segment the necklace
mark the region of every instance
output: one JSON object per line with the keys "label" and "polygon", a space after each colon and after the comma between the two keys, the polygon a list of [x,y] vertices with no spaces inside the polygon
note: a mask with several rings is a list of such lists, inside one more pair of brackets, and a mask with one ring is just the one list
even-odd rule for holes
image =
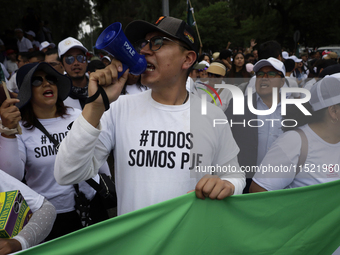
{"label": "necklace", "polygon": [[185,104],[189,97],[189,92],[187,90],[187,95],[183,103],[184,104]]}

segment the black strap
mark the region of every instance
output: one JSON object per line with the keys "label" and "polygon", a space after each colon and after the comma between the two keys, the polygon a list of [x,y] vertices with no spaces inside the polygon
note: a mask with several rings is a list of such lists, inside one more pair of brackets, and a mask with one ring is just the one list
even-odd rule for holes
{"label": "black strap", "polygon": [[90,103],[94,101],[98,98],[101,93],[103,101],[105,107],[105,111],[107,111],[110,107],[109,100],[105,91],[102,87],[103,86],[98,86],[98,89],[95,94],[88,98],[87,97],[86,104],[89,103]]}
{"label": "black strap", "polygon": [[[58,141],[50,134],[48,132],[38,119],[35,119],[34,122],[34,126],[38,128],[40,130],[53,142],[54,146],[58,152],[59,145]],[[104,198],[107,191],[102,188],[96,181],[91,178],[91,179],[85,181],[90,185],[90,186],[98,192],[102,194],[103,194]],[[79,185],[77,184],[75,184],[73,185],[75,189],[77,194],[79,195]]]}
{"label": "black strap", "polygon": [[110,195],[109,190],[104,188],[93,179],[92,178],[85,181],[94,189],[103,197],[108,197],[106,196]]}
{"label": "black strap", "polygon": [[73,99],[78,100],[80,104],[82,109],[83,109],[86,103],[86,101],[88,97],[83,95],[79,95],[75,93],[72,90],[69,95],[69,97],[71,97]]}
{"label": "black strap", "polygon": [[36,127],[44,133],[50,140],[51,141],[53,142],[54,146],[58,151],[59,147],[59,142],[50,134],[48,132],[45,128],[40,122],[38,119],[35,119],[34,122],[34,126]]}
{"label": "black strap", "polygon": [[73,184],[74,187],[77,195],[79,195],[79,185],[77,184]]}

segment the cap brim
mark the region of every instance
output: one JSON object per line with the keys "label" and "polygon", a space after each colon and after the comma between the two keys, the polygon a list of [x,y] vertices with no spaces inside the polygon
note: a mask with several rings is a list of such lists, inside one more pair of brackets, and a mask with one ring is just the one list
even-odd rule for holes
{"label": "cap brim", "polygon": [[67,98],[71,90],[72,84],[72,82],[69,77],[66,76],[61,74],[46,62],[41,62],[43,63],[40,63],[34,67],[26,74],[21,86],[19,92],[17,99],[21,101],[15,105],[19,108],[19,109],[26,105],[30,100],[32,96],[32,92],[31,85],[33,75],[36,71],[41,70],[50,75],[56,76],[58,80],[57,84],[58,92],[58,98],[59,98],[63,101]]}
{"label": "cap brim", "polygon": [[145,39],[146,34],[157,31],[157,32],[161,32],[173,38],[179,39],[181,39],[161,29],[155,25],[149,23],[145,21],[139,20],[132,22],[128,24],[125,30],[125,34],[128,39],[132,44],[140,40]]}
{"label": "cap brim", "polygon": [[[273,66],[272,63],[271,63],[267,60],[262,60],[258,61],[255,65],[253,69],[254,72],[258,72],[262,67],[267,66]],[[275,66],[274,68],[276,69]]]}
{"label": "cap brim", "polygon": [[214,66],[210,66],[206,71],[209,73],[215,74],[223,76],[225,75],[226,71],[218,67]]}
{"label": "cap brim", "polygon": [[86,54],[88,51],[84,46],[79,45],[75,45],[73,46],[68,48],[64,50],[62,51],[64,52],[58,52],[58,56],[60,57],[63,56],[66,52],[70,50],[70,49],[77,48],[81,50]]}
{"label": "cap brim", "polygon": [[206,68],[206,65],[204,64],[200,64],[198,63],[194,65],[193,68],[193,69],[198,70]]}
{"label": "cap brim", "polygon": [[255,73],[259,71],[262,67],[269,66],[271,66],[275,69],[280,72],[285,76],[286,72],[285,70],[284,68],[283,70],[284,66],[282,62],[283,67],[279,68],[280,67],[275,66],[275,64],[274,64],[269,61],[265,59],[263,59],[259,61],[254,65],[253,70]]}

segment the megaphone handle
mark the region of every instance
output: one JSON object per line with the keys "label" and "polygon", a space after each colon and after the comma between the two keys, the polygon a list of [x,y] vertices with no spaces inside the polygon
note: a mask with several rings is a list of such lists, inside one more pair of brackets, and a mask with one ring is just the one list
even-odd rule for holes
{"label": "megaphone handle", "polygon": [[128,68],[128,66],[123,63],[122,62],[123,70],[122,72],[118,72],[118,79],[123,75]]}

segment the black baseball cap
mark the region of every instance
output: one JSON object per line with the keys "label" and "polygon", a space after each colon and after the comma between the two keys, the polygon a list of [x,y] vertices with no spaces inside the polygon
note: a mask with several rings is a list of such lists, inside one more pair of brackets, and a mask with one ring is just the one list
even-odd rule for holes
{"label": "black baseball cap", "polygon": [[128,24],[125,30],[125,34],[128,39],[132,44],[142,39],[145,39],[146,34],[157,31],[164,33],[169,36],[175,38],[184,43],[192,50],[198,53],[198,43],[195,36],[194,32],[190,26],[184,21],[173,17],[166,16],[162,16],[153,24],[145,21],[139,20],[134,21]]}

